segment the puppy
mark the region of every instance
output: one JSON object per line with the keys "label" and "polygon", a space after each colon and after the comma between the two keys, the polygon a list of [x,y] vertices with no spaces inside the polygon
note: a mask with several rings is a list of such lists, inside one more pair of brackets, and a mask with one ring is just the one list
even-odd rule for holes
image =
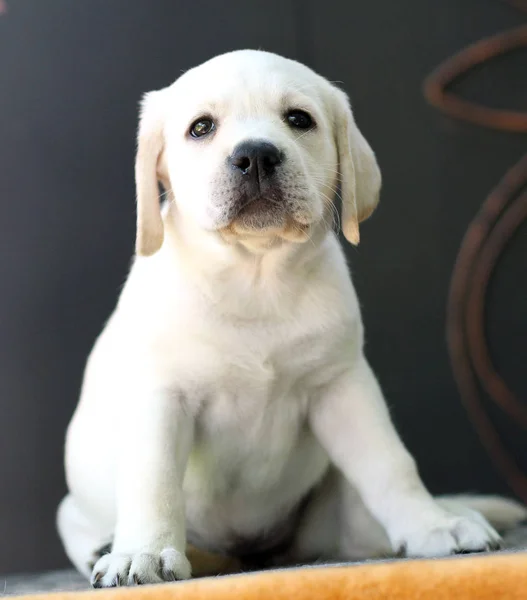
{"label": "puppy", "polygon": [[[500,537],[482,515],[461,504],[433,499],[419,478],[416,465],[394,430],[381,390],[363,352],[363,329],[358,302],[334,228],[336,186],[342,190],[342,231],[351,245],[359,243],[359,224],[372,213],[378,202],[382,178],[373,152],[357,128],[346,95],[312,70],[294,61],[260,51],[238,51],[220,56],[186,73],[167,88],[145,95],[139,128],[136,167],[137,201],[137,254],[116,308],[96,343],[87,364],[80,401],[66,435],[66,468],[69,493],[58,510],[58,527],[68,555],[79,570],[87,575],[96,549],[110,541],[112,550],[98,558],[91,574],[93,585],[103,587],[190,578],[187,543],[206,556],[229,556],[250,565],[301,563],[314,560],[352,560],[403,552],[408,556],[437,556],[498,547]],[[524,508],[497,498],[478,503],[508,523],[525,516]],[[160,211],[158,182],[163,185],[165,201]]]}

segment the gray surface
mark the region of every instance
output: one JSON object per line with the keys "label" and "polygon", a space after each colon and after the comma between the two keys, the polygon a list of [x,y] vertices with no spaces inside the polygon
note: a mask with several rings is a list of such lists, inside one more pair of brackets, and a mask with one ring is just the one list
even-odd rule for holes
{"label": "gray surface", "polygon": [[85,578],[72,569],[65,570],[51,571],[39,574],[32,574],[0,577],[0,594],[7,596],[48,592],[69,591],[79,591],[88,589],[89,585]]}
{"label": "gray surface", "polygon": [[[74,570],[68,569],[69,570],[51,571],[46,573],[8,576],[0,577],[0,595],[11,596],[49,592],[68,591],[80,591],[89,589],[88,582]],[[505,535],[505,550],[527,551],[527,524],[514,530]]]}

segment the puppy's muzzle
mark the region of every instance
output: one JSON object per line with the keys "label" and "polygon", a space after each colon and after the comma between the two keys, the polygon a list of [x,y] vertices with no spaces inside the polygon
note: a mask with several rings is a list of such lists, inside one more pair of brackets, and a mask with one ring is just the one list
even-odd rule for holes
{"label": "puppy's muzzle", "polygon": [[249,188],[256,195],[260,190],[268,185],[275,174],[278,166],[283,162],[284,157],[282,152],[273,144],[269,142],[261,140],[248,140],[237,145],[228,160],[236,176],[249,192]]}
{"label": "puppy's muzzle", "polygon": [[256,139],[249,139],[238,144],[228,159],[228,167],[231,173],[232,202],[231,207],[232,222],[244,230],[256,231],[283,228],[286,224],[288,209],[284,200],[282,181],[284,174],[281,168],[284,162],[284,153],[272,143],[266,140]]}

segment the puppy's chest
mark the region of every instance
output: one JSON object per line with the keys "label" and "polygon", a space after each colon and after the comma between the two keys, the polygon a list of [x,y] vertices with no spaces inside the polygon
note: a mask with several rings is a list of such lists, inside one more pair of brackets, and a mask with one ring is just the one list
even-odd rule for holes
{"label": "puppy's chest", "polygon": [[316,384],[315,379],[318,372],[327,369],[326,358],[313,340],[309,341],[288,343],[266,343],[262,336],[251,339],[247,336],[233,345],[219,344],[218,355],[223,358],[210,373],[204,374],[200,418],[204,431],[212,432],[232,428],[244,432],[253,440],[271,435],[280,437],[282,429],[293,432],[304,422]]}
{"label": "puppy's chest", "polygon": [[300,456],[310,452],[308,448],[313,444],[313,438],[307,423],[308,399],[306,394],[294,392],[287,396],[259,394],[252,390],[244,391],[240,389],[235,394],[220,392],[205,404],[197,420],[195,440],[189,463],[188,477],[195,478],[194,485],[207,487],[211,494],[218,498],[235,498],[240,494],[245,497],[268,492],[277,487],[289,471],[297,471],[301,462]]}
{"label": "puppy's chest", "polygon": [[307,331],[295,332],[293,328],[263,327],[232,328],[216,338],[210,347],[218,360],[214,361],[214,368],[203,371],[201,381],[201,398],[198,420],[203,436],[222,444],[227,450],[229,446],[257,448],[259,453],[266,452],[287,453],[287,446],[293,443],[298,432],[305,426],[310,404],[317,394],[317,390],[332,377],[332,372],[339,360],[326,336]]}
{"label": "puppy's chest", "polygon": [[247,366],[240,368],[231,365],[217,380],[215,389],[209,390],[202,404],[198,419],[198,426],[201,430],[203,437],[225,448],[226,452],[237,451],[241,448],[249,449],[261,447],[257,450],[261,454],[263,445],[267,453],[283,453],[293,442],[301,428],[305,425],[310,399],[309,388],[298,370],[283,370],[269,361],[255,365],[247,372]]}
{"label": "puppy's chest", "polygon": [[234,376],[227,386],[220,386],[207,397],[202,405],[198,420],[204,431],[209,435],[232,428],[237,431],[243,429],[247,436],[253,439],[273,433],[278,434],[282,429],[295,431],[306,418],[310,399],[308,389],[288,378],[276,380],[271,378],[267,381],[260,380],[251,382],[243,376],[237,380]]}
{"label": "puppy's chest", "polygon": [[[280,361],[270,355],[264,357],[250,354],[243,356],[243,361],[234,361],[223,368],[214,382],[210,382],[201,406],[197,420],[195,454],[211,467],[221,470],[223,481],[240,479],[245,481],[231,482],[250,486],[253,478],[260,485],[263,480],[274,481],[295,453],[307,427],[307,416],[311,398],[309,385],[305,380],[305,370],[298,365]],[[250,465],[249,471],[245,465]]]}
{"label": "puppy's chest", "polygon": [[240,326],[229,325],[223,328],[211,328],[215,333],[214,338],[204,336],[201,348],[208,351],[196,353],[201,356],[209,355],[210,360],[204,360],[200,365],[202,372],[202,381],[210,386],[210,392],[213,396],[216,392],[234,395],[242,394],[270,398],[292,393],[296,395],[317,384],[317,375],[329,369],[338,359],[335,340],[338,336],[327,330],[320,332],[316,328],[287,326],[287,324],[260,324]]}

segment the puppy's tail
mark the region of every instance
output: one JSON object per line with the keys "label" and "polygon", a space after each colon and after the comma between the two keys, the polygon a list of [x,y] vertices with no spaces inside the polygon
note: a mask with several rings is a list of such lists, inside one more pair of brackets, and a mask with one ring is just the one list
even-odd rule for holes
{"label": "puppy's tail", "polygon": [[517,501],[500,496],[490,495],[447,495],[438,497],[439,503],[447,509],[454,512],[461,512],[463,508],[478,512],[486,518],[495,529],[502,532],[513,528],[522,522],[527,520],[527,506],[524,505]]}

